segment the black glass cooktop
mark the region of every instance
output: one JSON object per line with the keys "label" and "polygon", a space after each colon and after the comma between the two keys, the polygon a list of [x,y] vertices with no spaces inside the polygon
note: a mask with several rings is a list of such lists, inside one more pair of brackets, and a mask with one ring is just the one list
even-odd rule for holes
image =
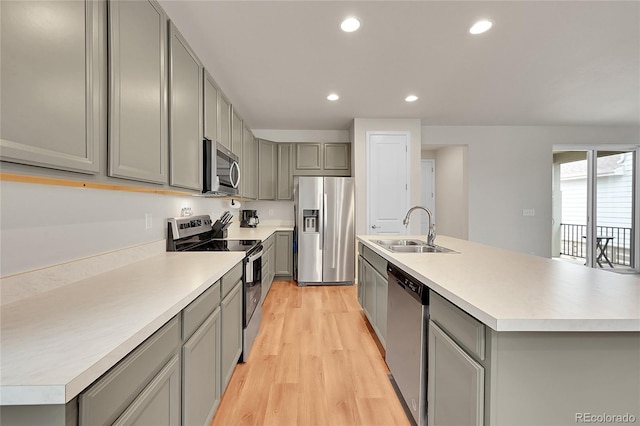
{"label": "black glass cooktop", "polygon": [[239,240],[217,239],[211,239],[206,242],[192,246],[184,251],[244,251],[246,252],[257,246],[260,242],[260,240]]}

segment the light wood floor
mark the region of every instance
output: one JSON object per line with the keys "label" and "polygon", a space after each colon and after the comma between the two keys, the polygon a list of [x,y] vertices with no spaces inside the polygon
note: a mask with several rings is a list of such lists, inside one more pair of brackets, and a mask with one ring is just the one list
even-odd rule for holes
{"label": "light wood floor", "polygon": [[288,425],[410,425],[388,379],[388,369],[374,339],[370,333],[358,303],[355,286],[339,287],[330,286],[310,287],[297,287],[294,282],[274,282],[264,303],[261,329],[246,364],[238,364],[212,422],[212,426],[259,425],[283,426]]}

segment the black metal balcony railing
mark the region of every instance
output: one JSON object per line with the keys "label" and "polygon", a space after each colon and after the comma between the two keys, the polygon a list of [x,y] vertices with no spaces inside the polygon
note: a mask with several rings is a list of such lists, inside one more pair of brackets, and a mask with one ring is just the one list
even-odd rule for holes
{"label": "black metal balcony railing", "polygon": [[[614,265],[631,266],[632,252],[632,232],[631,228],[601,226],[597,226],[596,233],[599,236],[603,236],[614,237],[609,243],[606,250],[606,255]],[[586,258],[586,225],[570,224],[561,223],[561,254],[581,258]]]}

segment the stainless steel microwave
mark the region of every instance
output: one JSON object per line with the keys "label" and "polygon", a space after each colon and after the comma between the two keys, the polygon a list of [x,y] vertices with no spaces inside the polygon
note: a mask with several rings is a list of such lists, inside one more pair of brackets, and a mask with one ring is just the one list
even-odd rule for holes
{"label": "stainless steel microwave", "polygon": [[212,141],[208,139],[204,139],[203,144],[203,170],[204,174],[203,179],[203,193],[209,195],[220,196],[237,195],[239,191],[238,187],[240,180],[240,170],[238,162],[238,157],[220,143]]}

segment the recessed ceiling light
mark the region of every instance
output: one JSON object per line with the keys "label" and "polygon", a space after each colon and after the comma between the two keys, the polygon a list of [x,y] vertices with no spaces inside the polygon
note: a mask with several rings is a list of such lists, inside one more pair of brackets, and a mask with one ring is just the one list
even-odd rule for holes
{"label": "recessed ceiling light", "polygon": [[353,32],[359,29],[360,25],[360,21],[357,18],[353,17],[349,17],[342,21],[341,26],[340,24],[341,29],[345,32]]}
{"label": "recessed ceiling light", "polygon": [[493,23],[492,21],[488,20],[480,20],[475,23],[469,30],[470,33],[475,35],[483,33],[487,31],[492,27]]}
{"label": "recessed ceiling light", "polygon": [[415,102],[418,98],[418,97],[414,95],[410,95],[405,98],[406,103],[407,102]]}
{"label": "recessed ceiling light", "polygon": [[339,99],[339,96],[337,95],[338,94],[332,93],[328,95],[327,98],[330,101],[335,101]]}

